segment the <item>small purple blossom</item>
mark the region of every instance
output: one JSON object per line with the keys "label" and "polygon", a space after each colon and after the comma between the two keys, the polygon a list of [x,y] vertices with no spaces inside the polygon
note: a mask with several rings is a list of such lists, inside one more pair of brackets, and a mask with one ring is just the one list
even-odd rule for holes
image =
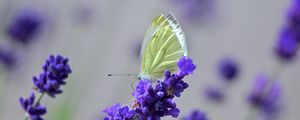
{"label": "small purple blossom", "polygon": [[196,65],[194,64],[193,63],[192,59],[189,58],[185,56],[183,56],[178,62],[177,64],[179,68],[181,73],[185,75],[190,74],[192,74],[195,69],[196,69]]}
{"label": "small purple blossom", "polygon": [[[179,74],[173,74],[171,75],[169,71],[166,71],[165,73],[165,77],[164,81],[159,81],[159,86],[156,87],[159,89],[166,89],[167,95],[171,96],[174,97],[172,96],[180,97],[182,92],[189,86],[187,83],[182,80],[185,77],[183,76],[188,74],[184,74],[180,72]],[[192,64],[194,65],[193,62]]]}
{"label": "small purple blossom", "polygon": [[139,85],[138,83],[135,90],[136,91],[132,93],[132,94],[139,103],[141,103],[146,94],[147,91],[146,91],[151,85],[151,81],[149,80],[142,80],[139,82]]}
{"label": "small purple blossom", "polygon": [[280,35],[280,37],[277,42],[275,47],[276,55],[283,60],[290,60],[296,56],[298,49],[298,44],[295,38],[295,36],[294,38],[290,32],[289,34],[289,31],[285,29]]}
{"label": "small purple blossom", "polygon": [[16,62],[17,62],[16,57],[16,55],[14,51],[12,50],[11,50],[1,47],[0,50],[0,59],[1,63],[7,67],[9,69],[10,69],[15,66]]}
{"label": "small purple blossom", "polygon": [[121,106],[118,102],[117,104],[109,108],[107,108],[104,110],[102,111],[108,114],[108,117],[104,118],[104,120],[126,120],[133,117],[135,114],[134,110],[131,109],[127,106],[121,107]]}
{"label": "small purple blossom", "polygon": [[65,80],[71,72],[70,66],[69,66],[68,62],[68,58],[65,58],[59,55],[55,56],[51,55],[43,66],[43,72],[38,76],[40,77],[33,77],[33,81],[35,86],[41,94],[42,93],[46,92],[49,96],[54,97],[55,97],[56,94],[58,94],[62,93],[62,90],[60,89],[61,85],[65,85],[66,84]]}
{"label": "small purple blossom", "polygon": [[207,86],[204,91],[206,93],[204,93],[206,97],[207,98],[212,101],[217,102],[222,102],[224,100],[224,96],[225,97],[223,92],[220,88],[212,86]]}
{"label": "small purple blossom", "polygon": [[272,115],[280,110],[281,91],[281,86],[278,81],[272,81],[267,78],[267,76],[261,75],[259,75],[255,81],[254,87],[253,88],[248,97],[248,100],[250,104],[265,113],[265,115]]}
{"label": "small purple blossom", "polygon": [[287,22],[286,28],[291,37],[297,41],[299,44],[300,40],[300,36],[299,34],[300,28],[300,4],[299,0],[294,0],[290,10],[288,11]]}
{"label": "small purple blossom", "polygon": [[[178,117],[180,111],[175,102],[172,98],[180,97],[182,92],[189,87],[187,83],[182,80],[186,75],[191,74],[195,69],[197,65],[193,64],[191,59],[186,57],[182,57],[177,64],[180,70],[178,74],[172,74],[167,69],[164,74],[164,79],[157,81],[155,85],[152,84],[150,80],[145,79],[140,81],[137,85],[135,90],[132,94],[134,98],[131,108],[126,108],[128,107],[123,108],[122,116],[127,116],[126,118],[122,117],[120,118],[127,120],[137,120],[135,119],[144,120],[144,119],[151,120],[160,120],[161,117],[167,116]],[[106,118],[106,120],[120,120],[119,115],[121,108],[119,104],[111,107],[104,110],[108,115],[109,117]]]}
{"label": "small purple blossom", "polygon": [[30,98],[25,99],[21,97],[20,99],[20,103],[22,107],[28,114],[31,119],[32,120],[45,120],[42,117],[42,115],[46,114],[47,110],[45,106],[40,105],[39,103],[35,103],[35,96],[33,92],[32,92],[30,96],[28,97]]}
{"label": "small purple blossom", "polygon": [[219,75],[223,78],[228,81],[231,81],[237,77],[239,73],[239,66],[238,64],[234,59],[230,58],[224,58],[226,59],[222,59],[218,65],[218,69]]}
{"label": "small purple blossom", "polygon": [[184,118],[181,119],[183,120],[209,120],[204,112],[197,110],[193,110],[189,115],[184,117]]}
{"label": "small purple blossom", "polygon": [[21,11],[15,15],[12,19],[10,24],[8,25],[7,30],[8,35],[10,36],[17,41],[18,41],[25,44],[30,42],[35,36],[39,31],[44,21],[41,16],[38,12],[32,9],[28,10],[25,10]]}

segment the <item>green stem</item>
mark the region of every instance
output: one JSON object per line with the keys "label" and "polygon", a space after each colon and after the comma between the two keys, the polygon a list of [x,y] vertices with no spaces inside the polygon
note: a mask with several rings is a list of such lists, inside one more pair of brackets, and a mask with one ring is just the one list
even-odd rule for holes
{"label": "green stem", "polygon": [[27,116],[23,119],[25,120],[29,120],[29,117]]}
{"label": "green stem", "polygon": [[44,92],[42,93],[41,94],[36,102],[34,106],[37,106],[40,102],[45,94]]}
{"label": "green stem", "polygon": [[27,113],[26,114],[24,120],[29,120],[29,117]]}

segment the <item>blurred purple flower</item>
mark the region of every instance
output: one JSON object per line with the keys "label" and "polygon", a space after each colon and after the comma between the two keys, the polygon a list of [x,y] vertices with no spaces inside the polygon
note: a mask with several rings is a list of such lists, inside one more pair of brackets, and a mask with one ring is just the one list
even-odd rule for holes
{"label": "blurred purple flower", "polygon": [[0,47],[0,60],[2,64],[3,64],[9,69],[13,68],[16,63],[16,61],[17,61],[15,52],[12,50],[7,49],[2,47]]}
{"label": "blurred purple flower", "polygon": [[296,40],[295,41],[295,36],[294,38],[290,32],[289,34],[289,31],[285,29],[280,35],[280,37],[277,42],[275,48],[276,54],[280,59],[285,60],[289,60],[293,59],[296,55],[298,50],[298,44]]}
{"label": "blurred purple flower", "polygon": [[25,10],[21,11],[14,16],[13,17],[10,24],[8,25],[7,30],[8,35],[14,39],[15,40],[25,44],[29,43],[35,36],[39,31],[44,21],[40,14],[37,13],[39,12],[32,9],[29,10]]}
{"label": "blurred purple flower", "polygon": [[300,33],[299,35],[300,29],[300,4],[299,0],[294,0],[292,5],[289,11],[288,10],[287,23],[287,28],[286,28],[291,38],[295,39],[299,44],[300,40]]}
{"label": "blurred purple flower", "polygon": [[183,120],[209,120],[204,112],[197,110],[193,110],[189,115],[184,117],[184,118],[181,119]]}
{"label": "blurred purple flower", "polygon": [[233,80],[238,76],[239,72],[239,66],[237,62],[232,58],[224,58],[226,59],[222,59],[219,63],[218,65],[218,69],[219,75],[223,78],[225,79],[223,80],[231,81]]}
{"label": "blurred purple flower", "polygon": [[217,102],[221,102],[223,101],[225,96],[224,95],[223,91],[220,89],[216,87],[211,86],[207,86],[204,91],[206,93],[204,93],[206,97],[207,98],[212,101]]}
{"label": "blurred purple flower", "polygon": [[44,120],[41,116],[45,114],[46,114],[47,110],[45,106],[43,106],[38,103],[35,104],[35,96],[33,92],[32,92],[29,98],[27,99],[25,99],[21,97],[20,99],[20,103],[22,107],[28,114],[31,119],[32,120]]}
{"label": "blurred purple flower", "polygon": [[276,54],[281,60],[286,61],[292,60],[297,55],[298,49],[300,42],[300,4],[299,0],[294,0],[292,5],[289,11],[288,10],[287,22],[283,29],[279,35],[279,38],[276,43],[275,48],[275,52]]}
{"label": "blurred purple flower", "polygon": [[267,76],[263,75],[259,75],[256,79],[252,91],[249,93],[248,100],[250,104],[251,105],[265,113],[265,115],[270,117],[271,116],[276,115],[280,110],[281,92],[281,86],[279,83],[279,81],[272,81],[267,78]]}

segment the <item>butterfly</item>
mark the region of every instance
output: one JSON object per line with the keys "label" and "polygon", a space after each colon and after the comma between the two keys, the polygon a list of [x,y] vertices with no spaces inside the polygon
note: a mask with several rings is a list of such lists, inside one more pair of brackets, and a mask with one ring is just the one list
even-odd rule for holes
{"label": "butterfly", "polygon": [[183,56],[187,56],[188,52],[187,51],[187,47],[185,37],[183,32],[179,24],[173,14],[169,12],[168,16],[160,15],[154,18],[152,22],[148,28],[143,41],[142,48],[140,55],[141,61],[142,59],[141,66],[141,71],[137,77],[142,80],[148,79],[146,80],[157,80],[163,77],[165,69],[171,72],[176,72],[178,68],[177,65],[178,60]]}

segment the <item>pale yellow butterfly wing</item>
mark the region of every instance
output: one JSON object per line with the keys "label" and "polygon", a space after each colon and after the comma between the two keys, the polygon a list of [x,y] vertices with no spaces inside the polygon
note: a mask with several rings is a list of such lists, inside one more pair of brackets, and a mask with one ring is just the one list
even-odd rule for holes
{"label": "pale yellow butterfly wing", "polygon": [[171,13],[166,17],[162,15],[161,15],[155,18],[152,22],[148,29],[144,39],[142,53],[141,51],[142,67],[141,72],[139,76],[143,79],[158,79],[162,77],[164,73],[165,70],[169,70],[173,72],[177,71],[177,61],[181,58],[179,57],[186,56],[187,54],[187,49],[184,36],[182,31],[176,20]]}

